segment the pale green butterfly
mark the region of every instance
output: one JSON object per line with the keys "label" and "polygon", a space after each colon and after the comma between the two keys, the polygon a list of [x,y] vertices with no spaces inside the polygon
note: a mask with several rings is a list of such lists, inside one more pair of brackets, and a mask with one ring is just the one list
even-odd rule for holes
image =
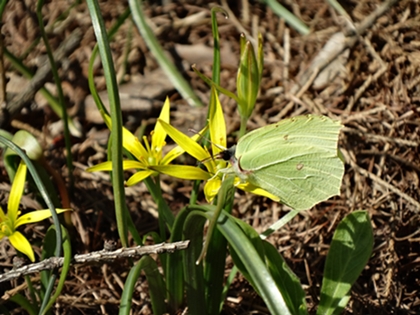
{"label": "pale green butterfly", "polygon": [[222,152],[218,155],[225,160],[229,160],[235,173],[239,178],[265,190],[279,198],[281,202],[296,210],[303,210],[308,209],[320,202],[326,200],[335,195],[339,195],[341,183],[344,172],[344,165],[338,154],[337,146],[339,133],[342,126],[339,122],[324,116],[305,115],[283,120],[277,123],[260,128],[250,132],[241,138],[236,146]]}

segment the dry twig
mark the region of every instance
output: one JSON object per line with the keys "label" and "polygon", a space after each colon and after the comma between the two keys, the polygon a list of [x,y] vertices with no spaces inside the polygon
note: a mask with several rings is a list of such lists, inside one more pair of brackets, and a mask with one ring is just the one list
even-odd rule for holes
{"label": "dry twig", "polygon": [[[132,258],[146,255],[164,253],[172,253],[178,250],[182,250],[188,248],[189,244],[189,241],[179,241],[181,242],[169,243],[164,243],[147,246],[140,246],[128,248],[123,248],[113,251],[108,251],[105,249],[100,251],[92,252],[87,254],[75,255],[71,264],[83,264],[93,262],[97,262],[113,260],[120,258]],[[19,268],[14,269],[10,271],[0,275],[0,282],[14,279],[24,275],[39,272],[43,270],[50,270],[61,267],[64,261],[64,257],[51,257],[53,258],[46,259],[38,263],[29,264]]]}

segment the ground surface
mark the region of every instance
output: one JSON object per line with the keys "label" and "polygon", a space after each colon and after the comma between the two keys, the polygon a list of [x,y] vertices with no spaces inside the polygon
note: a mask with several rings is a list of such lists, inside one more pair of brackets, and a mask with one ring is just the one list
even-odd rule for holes
{"label": "ground surface", "polygon": [[[222,54],[222,86],[234,92],[239,48],[239,35],[244,32],[249,38],[261,31],[264,39],[265,66],[260,96],[248,128],[253,129],[284,118],[306,113],[323,114],[341,120],[345,126],[340,138],[340,146],[346,161],[346,171],[340,196],[304,212],[270,238],[304,284],[311,313],[316,310],[325,259],[335,227],[346,214],[358,209],[367,209],[373,222],[375,242],[373,255],[353,289],[346,314],[420,314],[419,178],[420,106],[420,7],[417,1],[399,1],[388,11],[367,25],[359,39],[345,55],[340,56],[332,71],[313,82],[309,72],[311,64],[331,36],[339,31],[351,35],[351,28],[323,1],[284,1],[287,7],[311,28],[311,35],[303,36],[292,29],[262,4],[252,1],[229,1],[231,19],[219,18]],[[98,118],[97,111],[88,97],[89,91],[87,83],[88,63],[95,41],[86,4],[75,4],[69,12],[60,17],[73,4],[66,1],[55,1],[44,5],[44,22],[50,32],[49,38],[54,50],[73,32],[81,31],[82,37],[74,52],[62,59],[61,76],[71,115],[80,123],[81,136],[74,138],[72,150],[75,162],[75,189],[71,197],[71,205],[74,210],[77,233],[74,252],[83,253],[102,249],[104,239],[118,239],[113,211],[112,190],[108,175],[85,173],[84,168],[105,160],[108,131]],[[167,94],[171,100],[171,123],[181,129],[202,127],[205,120],[205,109],[190,109],[165,78],[133,24],[127,20],[118,32],[112,44],[116,67],[123,92],[124,122],[132,131],[141,126],[148,130],[152,127]],[[209,90],[190,69],[192,63],[207,75],[211,75],[212,43],[209,9],[217,4],[203,1],[175,1],[165,5],[147,4],[146,11],[155,32],[164,48],[169,52],[204,103],[208,102]],[[123,281],[129,269],[119,263],[100,266],[92,265],[72,269],[57,308],[60,314],[113,314],[117,311]],[[34,71],[39,67],[45,54],[44,46],[36,41],[39,35],[34,4],[30,1],[10,1],[6,8],[2,30],[6,48]],[[38,95],[28,107],[4,123],[2,127],[11,132],[27,128],[43,142],[48,162],[66,176],[64,146],[58,137],[61,131],[57,117]],[[235,214],[261,232],[288,211],[286,207],[255,196],[239,194],[235,204]],[[127,189],[127,200],[135,222],[142,234],[157,230],[156,207],[142,184]],[[224,314],[268,314],[264,305],[244,279],[240,278],[233,285],[224,309]],[[164,194],[175,213],[187,203],[190,183],[164,178]],[[380,1],[343,1],[344,8],[358,27],[380,5]],[[107,25],[111,26],[128,6],[123,1],[110,1],[100,4]],[[229,134],[239,129],[239,118],[233,101],[222,96]],[[150,314],[146,283],[139,283],[133,313]],[[9,93],[19,93],[23,88],[21,76],[6,60]],[[10,268],[14,250],[3,240],[0,252],[0,269]],[[10,187],[6,172],[1,168],[1,184],[2,206],[6,203]],[[22,231],[29,237],[41,240],[46,230],[29,226]],[[97,62],[95,74],[98,90],[105,89],[101,68]],[[0,285],[0,292],[23,283],[18,281]],[[24,209],[37,207],[24,201]]]}

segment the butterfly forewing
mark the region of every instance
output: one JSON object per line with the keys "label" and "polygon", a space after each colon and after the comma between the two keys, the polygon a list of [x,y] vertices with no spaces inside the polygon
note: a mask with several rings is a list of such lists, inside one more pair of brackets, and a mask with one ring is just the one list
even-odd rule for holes
{"label": "butterfly forewing", "polygon": [[312,116],[308,115],[287,119],[275,124],[258,129],[241,138],[236,149],[236,155],[241,169],[249,174],[249,181],[258,186],[279,197],[282,202],[298,210],[307,209],[320,202],[338,194],[344,170],[343,164],[337,155],[337,149],[338,135],[341,128],[341,124],[323,116]]}

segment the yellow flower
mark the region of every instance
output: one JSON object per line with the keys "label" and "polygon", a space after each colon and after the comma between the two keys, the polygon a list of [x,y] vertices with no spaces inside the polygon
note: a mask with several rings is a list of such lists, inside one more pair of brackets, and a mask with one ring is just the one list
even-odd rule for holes
{"label": "yellow flower", "polygon": [[[0,206],[0,240],[5,237],[7,237],[12,245],[14,247],[19,251],[25,254],[33,263],[35,259],[33,250],[29,242],[17,229],[20,225],[38,222],[50,217],[51,213],[49,209],[39,210],[33,211],[20,216],[19,205],[23,192],[26,178],[27,166],[21,161],[15,176],[11,189],[9,200],[7,207],[7,215]],[[58,214],[69,210],[71,209],[56,209]]]}
{"label": "yellow flower", "polygon": [[[139,170],[127,180],[126,185],[131,186],[143,180],[148,177],[157,175],[159,172],[156,168],[160,166],[166,166],[169,171],[179,175],[177,177],[188,179],[196,179],[195,172],[193,178],[189,174],[195,168],[191,166],[186,166],[170,165],[168,164],[185,151],[179,146],[173,149],[164,156],[162,152],[163,148],[166,144],[165,140],[167,133],[160,122],[169,124],[170,112],[170,106],[169,99],[167,98],[161,111],[158,122],[151,134],[151,141],[150,145],[146,136],[143,137],[144,147],[141,143],[138,138],[125,128],[123,128],[123,147],[134,156],[136,160],[123,160],[123,170],[132,169]],[[90,172],[101,171],[112,171],[112,162],[108,161],[91,167],[86,170]],[[112,129],[110,117],[105,115],[105,121],[109,128]],[[207,173],[202,172],[200,179],[208,179]]]}
{"label": "yellow flower", "polygon": [[[207,170],[207,172],[197,167],[188,166],[188,179],[207,180],[204,191],[207,201],[212,201],[220,189],[224,174],[228,172],[233,172],[232,168],[228,166],[228,162],[220,159],[215,160],[214,157],[226,149],[226,126],[221,105],[218,98],[216,90],[212,89],[209,113],[209,129],[213,155],[211,155],[207,149],[202,147],[196,142],[195,138],[190,138],[177,130],[166,122],[160,120],[159,122],[171,138],[183,149],[192,156],[203,163]],[[235,177],[235,186],[240,189],[267,197],[278,202],[279,198],[248,182]],[[169,166],[160,166],[152,168],[156,171],[170,175],[175,177],[187,179],[180,170],[182,166],[177,166],[177,171],[173,171]],[[182,167],[187,168],[187,166]]]}

